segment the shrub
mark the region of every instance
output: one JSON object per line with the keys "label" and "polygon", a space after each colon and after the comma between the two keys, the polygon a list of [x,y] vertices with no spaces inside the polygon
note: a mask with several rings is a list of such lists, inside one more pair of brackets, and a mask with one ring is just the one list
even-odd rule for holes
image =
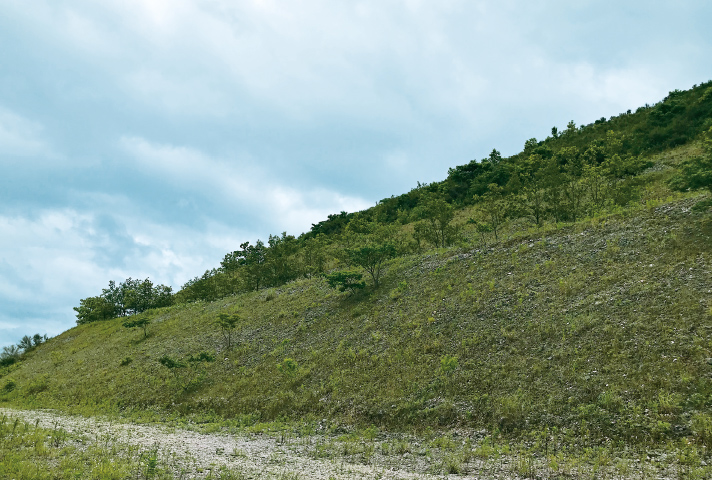
{"label": "shrub", "polygon": [[215,361],[215,356],[207,352],[202,352],[196,356],[190,355],[187,359],[186,363],[166,355],[159,359],[159,363],[169,369],[173,375],[176,381],[184,390],[188,390],[193,386],[199,384],[204,372],[198,376],[198,368],[201,363],[207,363]]}
{"label": "shrub", "polygon": [[445,354],[441,359],[441,364],[440,369],[443,374],[448,374],[454,371],[458,366],[458,359],[456,356],[452,356]]}
{"label": "shrub", "polygon": [[324,275],[330,287],[337,288],[341,292],[348,290],[352,293],[365,287],[365,281],[362,280],[363,276],[362,274],[354,271],[341,271],[330,274],[326,274]]}
{"label": "shrub", "polygon": [[41,376],[28,385],[26,389],[26,395],[34,395],[45,391],[49,389],[48,380],[46,376]]}
{"label": "shrub", "polygon": [[285,358],[282,362],[277,365],[278,370],[286,376],[291,377],[295,376],[299,368],[297,363],[294,359],[290,358]]}

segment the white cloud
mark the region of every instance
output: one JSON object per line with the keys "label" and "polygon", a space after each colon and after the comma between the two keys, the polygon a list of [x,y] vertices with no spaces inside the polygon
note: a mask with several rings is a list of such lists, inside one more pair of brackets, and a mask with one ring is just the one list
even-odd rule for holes
{"label": "white cloud", "polygon": [[[620,68],[602,69],[587,63],[578,63],[559,66],[559,75],[562,80],[562,94],[569,97],[577,98],[579,102],[586,105],[594,106],[602,116],[609,111],[609,116],[624,112],[628,107],[634,110],[639,106],[661,100],[667,93],[664,84],[645,68]],[[585,119],[581,118],[580,122],[595,120],[593,118]]]}
{"label": "white cloud", "polygon": [[[0,302],[3,306],[0,312],[0,346],[14,341],[18,336],[29,333],[25,328],[53,335],[73,326],[75,319],[72,307],[77,306],[80,298],[99,294],[110,280],[121,281],[130,276],[134,278],[151,278],[154,282],[172,285],[177,290],[190,278],[216,266],[225,253],[239,244],[239,232],[231,231],[223,225],[209,225],[209,232],[191,230],[184,227],[155,224],[140,217],[140,208],[121,199],[95,198],[95,211],[82,213],[71,209],[46,209],[33,218],[0,215]],[[111,218],[99,211],[108,200],[115,212]],[[123,246],[117,251],[114,242],[121,236],[125,237]],[[100,257],[108,254],[120,256],[105,263]]]}
{"label": "white cloud", "polygon": [[[82,214],[69,210],[46,210],[34,219],[20,217],[0,216],[0,230],[3,234],[0,238],[0,249],[3,253],[0,260],[12,273],[12,276],[6,275],[0,278],[0,293],[14,300],[30,302],[37,301],[38,293],[52,297],[65,296],[94,283],[95,277],[90,238],[93,233],[90,227],[91,215]],[[36,289],[26,289],[28,285],[33,285]],[[72,281],[59,281],[70,277]]]}
{"label": "white cloud", "polygon": [[174,185],[180,191],[189,192],[210,198],[224,208],[236,209],[244,217],[261,218],[260,223],[275,231],[285,230],[296,234],[309,230],[311,224],[323,220],[329,214],[339,210],[356,211],[368,207],[371,203],[360,198],[347,196],[325,188],[300,190],[281,183],[284,179],[258,166],[258,161],[246,154],[230,158],[215,158],[193,148],[156,144],[138,137],[123,137],[120,142],[122,146],[131,156],[137,168],[145,173]]}
{"label": "white cloud", "polygon": [[125,86],[137,99],[145,105],[153,105],[160,110],[176,115],[194,115],[225,116],[229,111],[230,102],[225,93],[212,85],[210,80],[199,75],[192,76],[173,76],[169,77],[160,71],[147,69],[134,71],[126,75]]}
{"label": "white cloud", "polygon": [[0,154],[6,158],[9,156],[14,156],[25,157],[51,154],[50,150],[47,146],[43,136],[43,126],[39,123],[28,119],[0,106]]}

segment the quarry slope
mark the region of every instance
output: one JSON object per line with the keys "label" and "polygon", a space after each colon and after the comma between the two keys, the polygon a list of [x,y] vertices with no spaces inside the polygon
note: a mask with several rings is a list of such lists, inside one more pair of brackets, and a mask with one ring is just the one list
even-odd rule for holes
{"label": "quarry slope", "polygon": [[[561,227],[524,232],[494,244],[477,243],[392,259],[380,289],[351,294],[330,289],[322,278],[302,279],[277,288],[228,297],[214,302],[167,307],[156,313],[144,339],[141,331],[125,329],[121,318],[74,327],[29,353],[24,361],[5,370],[0,381],[0,402],[23,407],[48,407],[87,412],[120,412],[226,420],[243,426],[267,420],[326,422],[331,428],[374,425],[381,428],[418,431],[430,428],[482,429],[527,437],[545,430],[589,442],[645,443],[687,437],[705,443],[711,439],[712,371],[712,282],[710,214],[690,209],[699,198],[685,198],[647,205]],[[236,346],[228,351],[215,319],[221,313],[239,313],[241,320],[234,334]],[[160,360],[166,356],[186,364],[185,368],[169,369]],[[201,352],[209,352],[215,362],[188,362]]]}

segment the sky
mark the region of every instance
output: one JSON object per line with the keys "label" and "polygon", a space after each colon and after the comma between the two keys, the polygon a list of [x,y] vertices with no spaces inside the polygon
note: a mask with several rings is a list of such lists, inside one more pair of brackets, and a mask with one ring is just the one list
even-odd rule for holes
{"label": "sky", "polygon": [[243,243],[282,232],[299,235],[331,213],[366,209],[381,199],[410,191],[417,183],[444,180],[448,168],[486,157],[494,147],[506,156],[519,152],[527,139],[548,137],[553,126],[563,129],[570,119],[581,125],[661,100],[670,91],[712,80],[712,1],[590,1],[366,0],[362,1],[178,0],[3,0],[0,4],[0,346],[15,343],[25,334],[55,335],[73,326],[79,299],[100,294],[110,281],[144,277],[179,289],[186,281],[218,265],[223,256]]}

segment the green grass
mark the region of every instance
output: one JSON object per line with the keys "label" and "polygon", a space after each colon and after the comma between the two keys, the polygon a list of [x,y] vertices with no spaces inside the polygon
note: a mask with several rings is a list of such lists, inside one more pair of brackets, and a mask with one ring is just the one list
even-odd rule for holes
{"label": "green grass", "polygon": [[136,479],[165,479],[180,478],[180,472],[175,472],[157,460],[157,451],[141,451],[132,445],[112,445],[111,447],[89,442],[84,438],[74,436],[61,429],[43,429],[12,418],[3,416],[0,420],[0,478],[21,480],[68,479],[93,479],[102,480],[135,478]]}

